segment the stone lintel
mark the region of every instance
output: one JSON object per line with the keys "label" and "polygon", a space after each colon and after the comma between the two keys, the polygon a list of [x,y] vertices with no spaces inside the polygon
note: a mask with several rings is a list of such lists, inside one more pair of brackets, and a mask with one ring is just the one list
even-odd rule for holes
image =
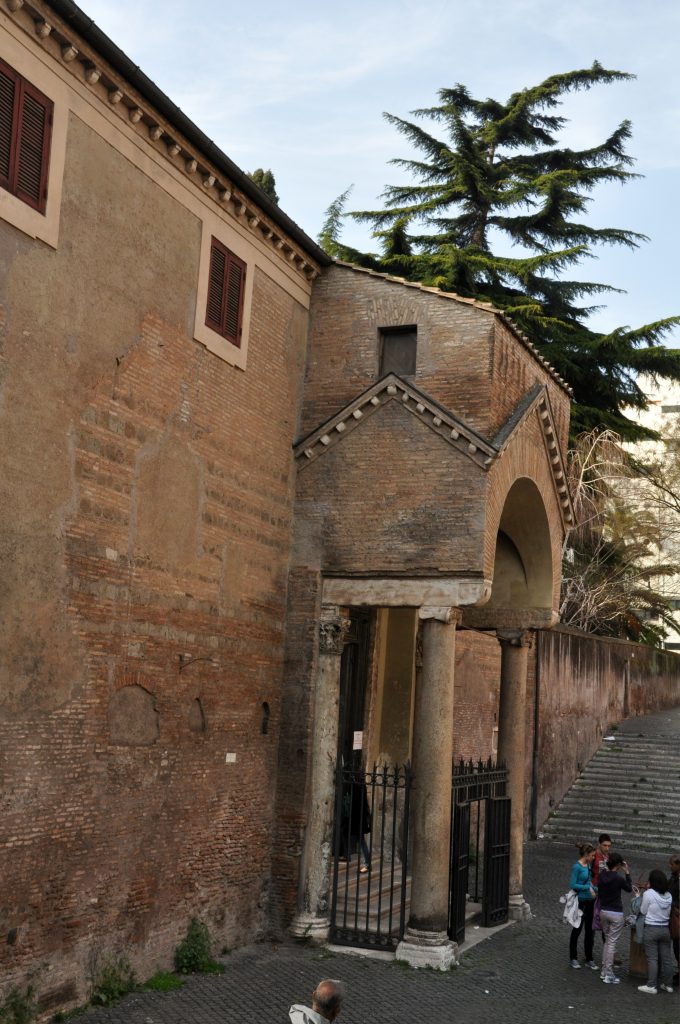
{"label": "stone lintel", "polygon": [[553,608],[495,608],[487,604],[482,607],[472,607],[464,610],[463,625],[473,628],[506,632],[523,632],[530,629],[549,629],[558,624],[559,614]]}
{"label": "stone lintel", "polygon": [[373,577],[369,579],[341,578],[326,577],[323,582],[323,603],[345,606],[412,607],[431,606],[448,610],[463,605],[474,605],[487,600],[490,592],[490,582],[479,577],[437,578],[428,577],[412,578]]}

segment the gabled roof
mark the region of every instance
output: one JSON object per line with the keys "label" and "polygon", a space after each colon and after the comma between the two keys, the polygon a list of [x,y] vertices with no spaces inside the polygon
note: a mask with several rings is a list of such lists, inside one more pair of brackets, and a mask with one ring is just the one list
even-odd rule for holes
{"label": "gabled roof", "polygon": [[538,413],[558,503],[565,528],[570,529],[574,524],[574,512],[567,482],[566,467],[558,441],[558,436],[554,418],[547,390],[542,385],[534,385],[520,401],[515,409],[493,440],[493,446],[500,457],[512,438],[534,411]]}
{"label": "gabled roof", "polygon": [[412,384],[392,373],[381,379],[308,434],[294,443],[294,454],[300,470],[339,443],[348,435],[389,402],[397,402],[445,441],[485,471],[501,456],[516,433],[533,412],[537,412],[542,430],[547,456],[564,525],[568,529],[573,523],[573,509],[566,481],[566,470],[558,442],[554,418],[545,386],[537,384],[524,396],[491,443],[457,416]]}
{"label": "gabled roof", "polygon": [[555,369],[540,353],[536,347],[530,340],[504,312],[490,303],[482,302],[476,299],[464,297],[452,292],[444,291],[436,287],[424,285],[420,282],[416,282],[337,259],[333,259],[333,263],[339,266],[404,286],[439,296],[443,298],[474,307],[480,310],[494,315],[504,323],[523,346],[542,367],[547,374],[552,377],[569,396],[573,398],[573,391],[567,382],[559,375]]}

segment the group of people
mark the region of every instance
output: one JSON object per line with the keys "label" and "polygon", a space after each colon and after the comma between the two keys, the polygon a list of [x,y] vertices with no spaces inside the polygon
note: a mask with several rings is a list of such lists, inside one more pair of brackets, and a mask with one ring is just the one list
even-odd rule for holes
{"label": "group of people", "polygon": [[[604,833],[599,836],[597,847],[588,843],[578,844],[579,856],[571,871],[570,887],[578,901],[578,922],[572,927],[569,952],[571,967],[579,970],[582,966],[578,958],[578,938],[584,932],[585,967],[600,971],[601,980],[606,984],[620,984],[620,978],[615,974],[616,947],[626,921],[624,913],[622,894],[635,892],[640,897],[637,913],[643,917],[642,939],[648,966],[647,982],[637,988],[641,993],[655,995],[659,989],[670,993],[678,982],[677,966],[674,977],[673,953],[677,964],[679,957],[678,922],[680,918],[680,854],[671,855],[669,862],[670,875],[657,868],[650,872],[646,887],[643,891],[633,884],[628,866],[622,854],[612,850],[612,838]],[[594,933],[601,929],[604,944],[601,967],[594,961]]]}

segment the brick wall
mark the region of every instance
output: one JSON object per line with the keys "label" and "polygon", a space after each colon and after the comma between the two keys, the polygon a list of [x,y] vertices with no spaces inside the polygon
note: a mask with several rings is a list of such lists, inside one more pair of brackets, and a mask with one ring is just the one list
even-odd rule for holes
{"label": "brick wall", "polygon": [[500,644],[494,635],[463,629],[458,631],[456,638],[456,651],[454,707],[454,760],[485,759],[495,754],[495,739],[494,730],[497,729],[500,686]]}
{"label": "brick wall", "polygon": [[315,287],[312,306],[313,339],[306,375],[305,401],[301,433],[305,435],[379,378],[380,328],[417,324],[417,368],[412,382],[487,438],[492,438],[526,392],[537,382],[546,386],[562,427],[568,423],[569,399],[553,378],[494,314],[455,299],[342,266],[329,267]]}
{"label": "brick wall", "polygon": [[[537,654],[539,669],[540,716],[538,746],[538,782],[536,819],[538,827],[546,820],[552,806],[560,801],[582,768],[595,753],[608,726],[628,717],[650,713],[680,704],[680,656],[629,642],[595,637],[558,627],[554,630],[538,632]],[[530,675],[528,683],[529,693],[534,689],[535,678]]]}
{"label": "brick wall", "polygon": [[[126,955],[141,978],[171,964],[173,951],[192,914],[206,918],[218,949],[255,939],[266,927],[283,663],[283,632],[293,499],[292,452],[307,339],[307,312],[262,271],[255,271],[248,365],[244,373],[210,354],[192,339],[200,233],[197,219],[73,116],[69,130],[59,251],[52,252],[0,221],[0,300],[6,313],[2,352],[3,492],[0,511],[4,579],[0,681],[0,764],[4,790],[0,836],[0,991],[23,981],[42,964],[34,983],[44,1006],[84,1000],[96,957]],[[16,928],[16,942],[3,941]]]}

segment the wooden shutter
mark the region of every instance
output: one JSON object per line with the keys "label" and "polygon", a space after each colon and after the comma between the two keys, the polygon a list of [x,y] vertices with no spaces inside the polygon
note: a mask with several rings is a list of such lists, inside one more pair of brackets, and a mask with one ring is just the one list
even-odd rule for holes
{"label": "wooden shutter", "polygon": [[221,334],[222,330],[225,287],[226,255],[223,249],[213,239],[211,250],[207,307],[206,324]]}
{"label": "wooden shutter", "polygon": [[16,144],[14,138],[15,128],[17,123],[16,110],[18,97],[17,82],[17,75],[8,67],[0,62],[0,181],[5,188],[10,188],[12,164]]}
{"label": "wooden shutter", "polygon": [[240,346],[241,341],[246,265],[214,237],[211,243],[211,249],[206,316],[206,324],[236,346]]}
{"label": "wooden shutter", "polygon": [[51,101],[10,67],[0,60],[0,183],[19,198],[42,213],[45,209],[47,196],[47,182],[53,105]]}
{"label": "wooden shutter", "polygon": [[230,254],[227,282],[226,295],[225,324],[224,335],[236,345],[240,345],[241,335],[242,308],[245,277],[245,266],[237,258]]}

